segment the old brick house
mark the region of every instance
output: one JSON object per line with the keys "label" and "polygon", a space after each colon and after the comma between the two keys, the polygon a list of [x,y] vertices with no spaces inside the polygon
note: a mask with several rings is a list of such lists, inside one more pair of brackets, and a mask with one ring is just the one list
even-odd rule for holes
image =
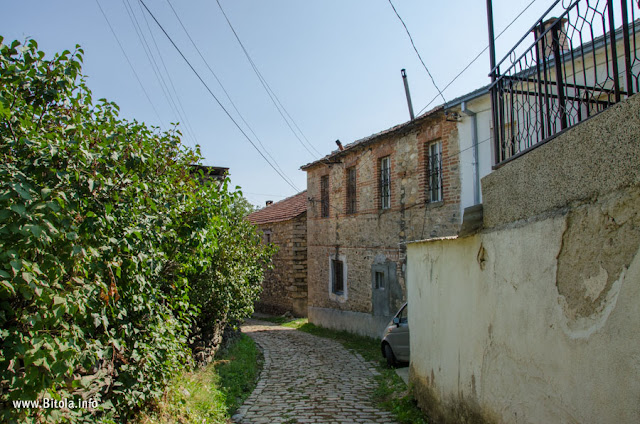
{"label": "old brick house", "polygon": [[247,216],[248,220],[257,226],[263,233],[263,242],[277,245],[278,251],[273,258],[273,269],[265,272],[263,283],[263,290],[260,300],[256,305],[256,310],[263,312],[278,314],[289,312],[296,316],[307,316],[307,192],[304,191],[293,196],[268,206]]}
{"label": "old brick house", "polygon": [[308,311],[310,321],[316,324],[377,337],[384,326],[406,298],[406,241],[457,234],[461,220],[457,122],[448,119],[443,108],[438,107],[408,122],[350,144],[319,160],[301,167],[306,171],[309,202],[307,221],[308,251]]}

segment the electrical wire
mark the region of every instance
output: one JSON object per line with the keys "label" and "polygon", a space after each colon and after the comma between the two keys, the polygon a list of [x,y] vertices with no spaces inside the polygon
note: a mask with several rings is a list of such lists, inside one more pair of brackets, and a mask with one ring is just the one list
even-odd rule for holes
{"label": "electrical wire", "polygon": [[[159,83],[166,100],[179,122],[183,122],[185,121],[175,101],[171,95],[171,93],[156,59],[140,24],[133,8],[129,0],[121,0],[124,6],[135,30],[138,38],[141,44],[151,67]],[[188,140],[191,135],[185,126],[186,132],[184,137]],[[194,137],[190,144],[195,145],[197,142]]]}
{"label": "electrical wire", "polygon": [[142,32],[141,26],[139,24],[129,0],[122,0],[122,2],[134,29],[153,72],[159,84],[163,94],[173,114],[177,116],[177,121],[182,121],[182,117],[176,107],[175,103],[168,92],[168,88],[152,53],[148,43]]}
{"label": "electrical wire", "polygon": [[[221,5],[220,1],[216,0],[217,3],[224,17],[245,54],[262,85],[290,130],[306,150],[310,153],[313,158],[316,154],[322,157],[322,154],[312,145],[284,107],[275,93],[271,88],[264,77],[262,75],[249,54],[230,21]],[[285,116],[285,112],[294,125],[298,129],[309,145],[316,153],[314,154],[305,144],[293,128]]]}
{"label": "electrical wire", "polygon": [[234,109],[242,121],[253,135],[269,158],[270,158],[276,167],[292,182],[292,179],[287,176],[284,171],[273,156],[269,152],[253,129],[245,119],[219,78],[202,53],[191,36],[171,2],[170,0],[166,0],[188,38],[204,63],[219,85]]}
{"label": "electrical wire", "polygon": [[191,135],[191,136],[197,145],[198,143],[197,137],[189,120],[188,115],[182,103],[180,96],[177,91],[170,73],[167,67],[161,52],[159,48],[148,20],[146,15],[143,10],[141,4],[138,2],[139,7],[152,40],[161,63],[163,67],[169,81],[172,90],[174,95],[177,102],[177,106],[182,112],[182,118],[184,121],[186,129]]}
{"label": "electrical wire", "polygon": [[407,34],[408,35],[414,50],[415,51],[423,66],[430,78],[434,86],[437,90],[439,94],[442,98],[446,105],[446,100],[443,95],[442,91],[439,88],[416,47],[412,37],[404,21],[399,14],[396,9],[392,2],[392,0],[388,0],[388,1],[396,15],[404,27]]}
{"label": "electrical wire", "polygon": [[141,80],[127,54],[125,50],[109,20],[98,0],[95,0],[100,10],[102,15],[107,23],[110,30],[117,42],[119,46],[121,51],[135,76],[137,81],[150,104],[160,124],[163,121],[158,111],[145,88]]}
{"label": "electrical wire", "polygon": [[186,57],[153,14],[144,2],[143,0],[140,1],[146,10],[156,23],[183,59],[221,108],[242,134],[260,155],[283,180],[293,188],[297,192],[301,191],[291,182],[286,179],[265,156],[256,145],[248,136],[229,112],[220,101]]}
{"label": "electrical wire", "polygon": [[256,193],[244,191],[242,192],[245,194],[260,196],[271,197],[286,198],[291,196],[284,195],[270,194],[260,193]]}
{"label": "electrical wire", "polygon": [[[458,156],[462,153],[493,139],[489,137],[482,140],[472,144],[470,146],[441,158],[440,161],[442,163],[447,160]],[[356,170],[360,170],[360,166],[365,165],[360,159],[367,153],[371,152],[371,150],[366,148],[357,156],[356,160],[350,161],[357,164],[353,166],[355,166]],[[329,202],[329,207],[334,210],[339,214],[344,213],[344,212],[333,205],[332,202]],[[317,162],[321,162],[328,166],[330,163],[321,160]],[[407,207],[408,210],[416,205]],[[344,165],[343,161],[337,163]],[[312,202],[317,201],[312,199]]]}
{"label": "electrical wire", "polygon": [[[473,60],[466,65],[444,88],[443,91],[444,91],[450,86],[476,61],[488,50],[489,46],[487,45],[482,51],[475,56]],[[510,27],[514,24],[516,20],[520,18],[533,4],[538,0],[533,0],[502,30],[496,37],[497,39]],[[431,101],[416,114],[417,117],[434,102],[438,96],[436,95]]]}

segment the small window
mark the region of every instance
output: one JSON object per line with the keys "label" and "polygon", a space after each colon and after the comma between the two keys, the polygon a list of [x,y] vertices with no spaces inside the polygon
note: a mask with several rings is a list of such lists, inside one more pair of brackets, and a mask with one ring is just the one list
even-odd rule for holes
{"label": "small window", "polygon": [[356,188],[356,167],[351,167],[347,169],[347,188],[346,193],[347,197],[346,201],[347,205],[347,214],[352,214],[356,213],[357,209],[357,205]]}
{"label": "small window", "polygon": [[342,261],[333,259],[331,262],[331,283],[332,293],[342,295],[344,292],[344,266]]}
{"label": "small window", "polygon": [[265,230],[263,233],[264,237],[264,241],[266,244],[270,244],[271,242],[271,237],[272,233],[271,230]]}
{"label": "small window", "polygon": [[428,145],[427,158],[427,200],[430,202],[438,202],[443,200],[442,181],[442,141],[436,142]]}
{"label": "small window", "polygon": [[391,175],[390,162],[390,157],[388,156],[381,159],[380,162],[380,205],[381,209],[389,209],[391,205],[391,184],[390,179]]}
{"label": "small window", "polygon": [[377,290],[384,290],[386,285],[385,273],[380,271],[376,271],[375,273],[374,280],[374,288]]}
{"label": "small window", "polygon": [[329,217],[329,176],[322,176],[321,179],[321,217]]}

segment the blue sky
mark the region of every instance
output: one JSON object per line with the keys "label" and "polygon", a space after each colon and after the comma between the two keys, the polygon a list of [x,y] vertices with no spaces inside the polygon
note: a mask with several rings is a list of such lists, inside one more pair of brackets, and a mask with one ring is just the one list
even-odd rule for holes
{"label": "blue sky", "polygon": [[[166,0],[143,0],[215,94],[257,146],[268,150],[262,154],[274,160],[293,185],[302,191],[306,185],[306,174],[298,168],[334,150],[336,138],[346,144],[409,120],[400,69],[406,68],[416,113],[424,108],[438,93],[416,55],[404,29],[387,0],[219,0],[256,66],[295,123],[290,122],[297,135],[289,128],[264,89],[225,20],[215,0],[170,1],[194,41],[259,139],[247,128],[185,34]],[[8,41],[30,37],[49,55],[80,44],[86,53],[83,68],[95,98],[105,97],[121,106],[121,116],[169,129],[170,123],[180,121],[186,145],[200,144],[207,165],[230,167],[232,184],[239,185],[252,204],[263,205],[268,198],[276,201],[296,193],[261,157],[218,105],[148,14],[144,15],[139,0],[99,0],[152,102],[147,99],[100,11],[96,0],[62,0],[55,2],[40,0],[2,1],[1,34]],[[463,0],[447,2],[408,0],[394,0],[394,5],[411,32],[413,39],[437,85],[442,89],[488,44],[485,0]],[[448,100],[488,84],[489,59],[486,53],[442,94]],[[552,0],[536,0],[497,43],[498,60],[551,4]],[[494,0],[494,20],[497,34],[533,0]],[[128,12],[130,5],[160,70],[154,70]],[[428,108],[443,103],[439,97]],[[156,77],[159,71],[166,86]]]}

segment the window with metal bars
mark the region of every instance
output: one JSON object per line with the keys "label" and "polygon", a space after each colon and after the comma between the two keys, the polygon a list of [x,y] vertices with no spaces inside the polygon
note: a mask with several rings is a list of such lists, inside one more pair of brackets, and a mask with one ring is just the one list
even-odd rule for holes
{"label": "window with metal bars", "polygon": [[391,184],[390,180],[391,176],[390,157],[388,156],[380,159],[380,205],[381,209],[389,209],[391,205]]}
{"label": "window with metal bars", "polygon": [[321,195],[321,217],[329,217],[330,214],[329,209],[330,204],[329,203],[329,176],[322,176],[320,181]]}
{"label": "window with metal bars", "polygon": [[355,214],[357,211],[356,181],[356,167],[351,167],[347,169],[347,175],[346,198],[346,210],[347,214]]}
{"label": "window with metal bars", "polygon": [[427,185],[426,189],[427,199],[428,202],[438,202],[443,200],[442,173],[442,141],[438,141],[427,145]]}
{"label": "window with metal bars", "polygon": [[344,292],[344,265],[342,261],[333,259],[331,261],[331,289],[334,294],[342,295]]}

